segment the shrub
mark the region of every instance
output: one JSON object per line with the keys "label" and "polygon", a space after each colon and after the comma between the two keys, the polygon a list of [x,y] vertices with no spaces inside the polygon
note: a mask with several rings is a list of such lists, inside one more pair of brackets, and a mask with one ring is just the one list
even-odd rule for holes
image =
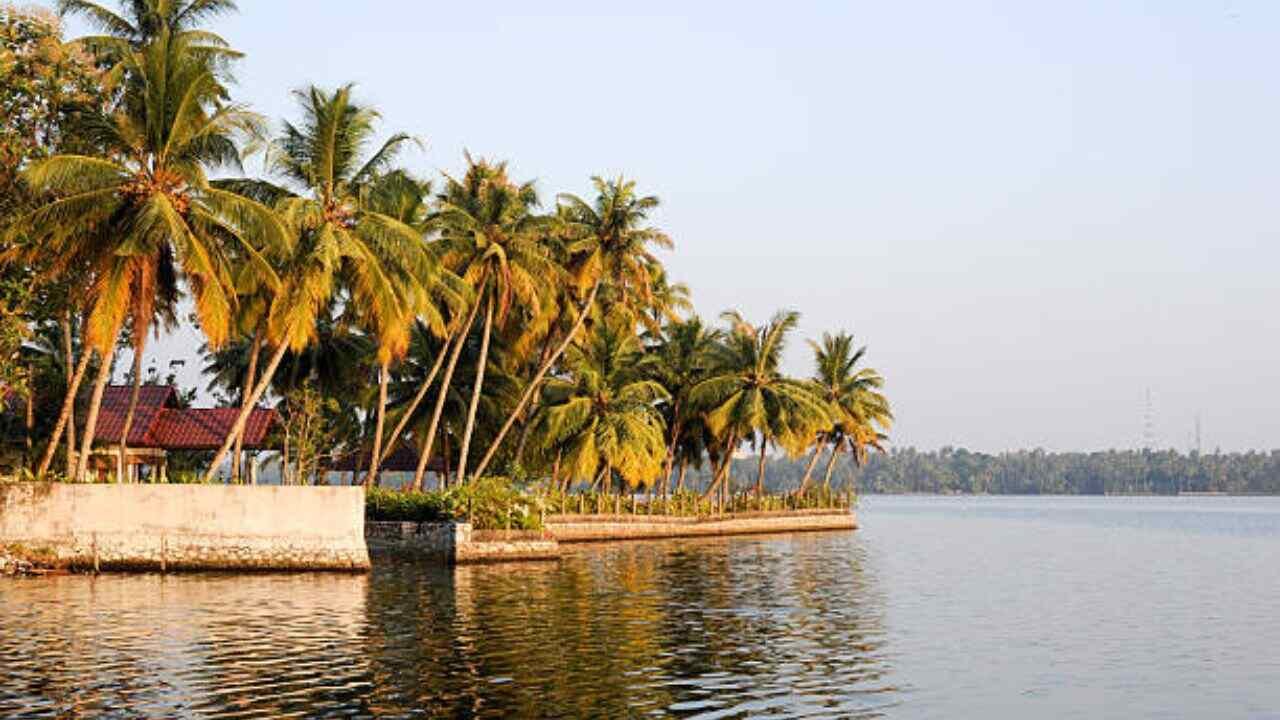
{"label": "shrub", "polygon": [[451,489],[445,493],[454,495],[464,516],[469,516],[474,530],[542,530],[544,509],[542,498],[523,489],[504,477],[484,477],[462,486]]}
{"label": "shrub", "polygon": [[457,517],[457,506],[449,492],[403,492],[375,487],[367,489],[366,498],[366,519],[377,521],[427,522],[452,520]]}
{"label": "shrub", "polygon": [[469,519],[475,530],[541,530],[544,510],[541,498],[527,492],[504,477],[484,477],[474,482],[443,491],[421,492],[403,492],[379,488],[370,488],[366,495],[366,519],[373,521],[427,522]]}

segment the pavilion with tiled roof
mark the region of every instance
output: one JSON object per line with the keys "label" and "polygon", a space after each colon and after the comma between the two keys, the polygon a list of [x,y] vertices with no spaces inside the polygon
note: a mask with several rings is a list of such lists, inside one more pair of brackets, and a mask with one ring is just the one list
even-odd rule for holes
{"label": "pavilion with tiled roof", "polygon": [[[126,472],[129,479],[136,479],[138,465],[158,468],[162,481],[166,475],[167,454],[176,451],[213,451],[220,448],[236,419],[240,408],[184,408],[180,406],[177,390],[170,385],[142,385],[127,439]],[[101,475],[116,471],[117,451],[132,392],[132,385],[111,385],[105,389],[94,437],[97,446],[92,459],[95,470]],[[271,409],[253,408],[244,432],[243,447],[251,451],[265,449],[268,432],[277,420],[277,413]]]}

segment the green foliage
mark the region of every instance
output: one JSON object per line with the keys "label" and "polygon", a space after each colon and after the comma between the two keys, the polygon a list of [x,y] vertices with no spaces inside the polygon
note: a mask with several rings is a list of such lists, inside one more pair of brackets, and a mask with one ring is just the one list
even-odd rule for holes
{"label": "green foliage", "polygon": [[892,493],[1063,494],[1172,494],[1190,492],[1280,494],[1280,451],[1236,453],[1181,453],[1174,451],[1113,451],[1085,453],[1051,453],[1041,450],[989,454],[951,448],[928,452],[908,448],[871,456],[866,466],[852,475],[863,492]]}
{"label": "green foliage", "polygon": [[374,521],[431,522],[459,519],[460,515],[454,496],[447,492],[405,492],[375,487],[370,487],[366,494],[366,519]]}
{"label": "green foliage", "polygon": [[396,521],[421,522],[455,520],[469,520],[475,530],[539,530],[543,528],[544,505],[541,497],[524,491],[504,477],[483,477],[473,482],[442,491],[420,492],[404,492],[374,487],[368,489],[366,497],[366,518],[375,521]]}
{"label": "green foliage", "polygon": [[474,529],[485,530],[511,529],[516,530],[542,530],[544,509],[542,498],[538,495],[526,492],[506,478],[494,476],[487,476],[445,491],[456,499],[459,510],[469,517]]}
{"label": "green foliage", "polygon": [[661,384],[645,378],[647,360],[640,342],[629,328],[614,320],[597,329],[581,347],[571,348],[565,362],[572,373],[570,378],[554,378],[546,384],[543,395],[544,407],[535,426],[546,454],[561,454],[561,468],[570,481],[592,481],[602,467],[616,472],[629,486],[649,485],[659,474],[664,453],[663,424],[655,403],[669,399]]}
{"label": "green foliage", "polygon": [[64,139],[67,124],[76,110],[101,103],[102,91],[99,75],[89,56],[77,48],[62,42],[60,21],[53,14],[36,9],[18,9],[8,5],[0,5],[0,116],[5,119],[0,125],[0,209],[7,213],[25,200],[23,191],[17,184],[17,173],[31,161],[48,156],[54,149],[65,146]]}
{"label": "green foliage", "polygon": [[321,394],[312,383],[308,382],[286,394],[277,409],[281,418],[279,429],[284,450],[282,461],[282,476],[284,484],[310,484],[324,462],[333,458],[341,438],[351,435],[355,429],[346,426],[351,422],[337,398]]}
{"label": "green foliage", "polygon": [[745,491],[733,494],[722,507],[712,500],[704,499],[697,493],[688,490],[673,493],[666,498],[658,497],[647,498],[628,494],[624,495],[589,492],[583,493],[569,493],[553,492],[545,497],[546,511],[551,514],[580,515],[645,515],[708,518],[723,514],[770,512],[786,512],[799,510],[840,509],[849,507],[856,498],[847,490],[838,491],[821,488],[812,488],[803,494],[789,493],[757,497],[752,493]]}

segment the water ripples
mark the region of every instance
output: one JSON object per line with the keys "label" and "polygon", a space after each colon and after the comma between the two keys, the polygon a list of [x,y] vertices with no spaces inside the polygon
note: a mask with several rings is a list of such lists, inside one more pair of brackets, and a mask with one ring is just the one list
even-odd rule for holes
{"label": "water ripples", "polygon": [[0,663],[6,678],[0,689],[0,717],[689,717],[876,717],[900,700],[885,650],[884,599],[856,535],[845,533],[730,540],[623,544],[576,549],[559,562],[435,569],[407,563],[379,564],[370,576],[315,575],[75,576],[0,583]]}

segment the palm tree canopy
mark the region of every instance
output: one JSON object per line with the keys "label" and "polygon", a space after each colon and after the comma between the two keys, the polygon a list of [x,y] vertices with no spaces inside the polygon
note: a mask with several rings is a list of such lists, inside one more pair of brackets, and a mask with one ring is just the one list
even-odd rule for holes
{"label": "palm tree canopy", "polygon": [[690,391],[690,400],[706,411],[706,424],[715,435],[742,439],[757,433],[793,454],[802,452],[817,431],[829,423],[829,411],[808,383],[784,376],[779,369],[787,336],[798,323],[799,313],[786,311],[776,314],[766,325],[754,327],[736,312],[725,313],[730,329],[723,344],[717,370]]}
{"label": "palm tree canopy", "polygon": [[493,163],[467,154],[468,169],[460,180],[447,176],[444,190],[438,197],[438,208],[428,221],[441,231],[444,263],[476,290],[478,303],[487,293],[494,301],[498,326],[503,327],[514,305],[534,313],[543,307],[541,292],[560,278],[560,268],[553,262],[547,236],[555,225],[555,218],[536,214],[539,200],[533,182],[515,183],[509,178],[506,163]]}
{"label": "palm tree canopy", "polygon": [[420,230],[412,225],[403,203],[422,203],[424,186],[390,167],[404,146],[415,141],[400,133],[373,147],[379,113],[354,101],[350,84],[330,92],[313,86],[295,93],[303,115],[298,123],[285,122],[283,131],[268,149],[269,166],[286,181],[283,186],[260,180],[229,181],[221,186],[274,205],[298,244],[287,256],[276,260],[286,268],[286,287],[272,307],[269,334],[299,351],[315,336],[316,320],[340,291],[345,292],[345,310],[376,339],[380,363],[402,356],[407,351],[414,321],[421,318],[436,333],[444,333],[444,318],[435,299],[443,295],[449,303],[460,303],[458,284],[450,281]]}
{"label": "palm tree canopy", "polygon": [[211,345],[218,348],[226,340],[235,296],[232,255],[237,254],[256,264],[269,283],[277,280],[261,251],[288,245],[288,237],[274,215],[262,204],[212,186],[205,169],[240,164],[236,138],[257,133],[259,118],[239,106],[222,104],[223,87],[212,70],[190,51],[193,39],[163,31],[157,39],[120,59],[132,81],[117,110],[87,109],[77,122],[77,131],[102,152],[100,156],[57,155],[30,166],[23,177],[35,191],[57,198],[16,219],[9,234],[25,234],[41,252],[58,257],[51,270],[88,266],[96,279],[90,291],[92,305],[87,331],[88,344],[106,352],[127,312],[139,321],[154,316],[155,289],[170,272],[179,275],[193,295],[197,317]]}
{"label": "palm tree canopy", "polygon": [[543,405],[539,419],[544,450],[562,451],[562,466],[571,478],[585,480],[593,479],[602,465],[612,469],[631,485],[648,484],[660,473],[665,452],[663,423],[656,404],[670,398],[660,384],[646,377],[648,368],[642,345],[629,328],[619,323],[612,323],[601,328],[582,345],[571,347],[566,354],[566,366],[571,369],[570,377],[549,379],[543,391]]}
{"label": "palm tree canopy", "polygon": [[[646,224],[661,201],[655,196],[640,196],[636,191],[636,182],[620,177],[610,181],[597,176],[591,179],[597,195],[591,204],[574,194],[559,195],[560,214],[574,238],[567,246],[576,283],[581,293],[598,281],[602,282],[607,304],[634,321],[644,317],[644,311],[654,303],[654,283],[659,280],[660,262],[652,253],[652,247],[670,249],[674,244],[665,233]],[[679,286],[665,286],[665,277],[661,277],[665,291],[674,291],[677,297],[667,297],[675,305],[682,305]]]}
{"label": "palm tree canopy", "polygon": [[854,349],[854,339],[850,334],[842,332],[836,334],[824,333],[821,343],[810,341],[815,360],[815,372],[811,380],[813,391],[828,404],[832,423],[822,434],[833,444],[847,442],[861,463],[867,446],[878,447],[884,436],[881,432],[889,429],[894,419],[887,399],[880,390],[885,382],[876,369],[858,366],[866,355],[866,346]]}

